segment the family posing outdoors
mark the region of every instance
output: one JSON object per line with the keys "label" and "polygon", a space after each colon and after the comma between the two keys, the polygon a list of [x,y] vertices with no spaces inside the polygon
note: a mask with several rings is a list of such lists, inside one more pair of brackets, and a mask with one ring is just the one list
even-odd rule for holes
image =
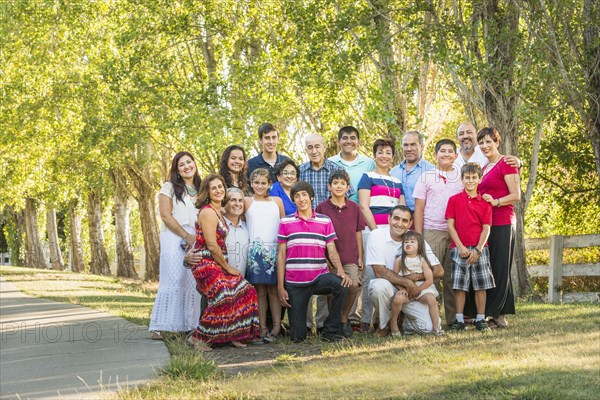
{"label": "family posing outdoors", "polygon": [[506,315],[516,313],[510,275],[513,255],[516,219],[513,204],[520,199],[519,176],[520,159],[499,153],[500,134],[494,127],[477,130],[472,123],[463,123],[456,130],[458,145],[446,138],[435,144],[434,165],[423,159],[423,136],[417,131],[406,132],[402,138],[403,161],[394,168],[395,142],[380,138],[373,143],[373,158],[359,154],[360,133],[352,126],[343,127],[338,134],[339,154],[325,159],[326,145],[322,136],[313,134],[304,138],[308,161],[300,165],[278,153],[279,132],[275,126],[266,122],[257,129],[262,152],[248,160],[244,149],[237,145],[227,147],[220,158],[219,173],[200,178],[193,155],[182,151],[173,158],[169,177],[159,193],[161,232],[160,280],[149,329],[153,339],[163,339],[162,332],[186,332],[189,344],[204,352],[219,344],[235,347],[273,342],[283,333],[283,320],[287,312],[289,338],[295,343],[303,341],[313,329],[325,341],[332,342],[351,337],[354,331],[373,332],[376,336],[419,334],[445,335],[437,302],[442,292],[447,331],[463,331],[471,324],[479,331],[508,327]]}

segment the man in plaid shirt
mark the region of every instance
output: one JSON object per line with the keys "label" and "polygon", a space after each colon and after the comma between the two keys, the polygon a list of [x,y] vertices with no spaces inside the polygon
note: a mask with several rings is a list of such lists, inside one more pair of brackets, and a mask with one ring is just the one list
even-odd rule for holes
{"label": "man in plaid shirt", "polygon": [[[326,146],[324,139],[321,135],[315,134],[311,134],[305,138],[305,148],[309,161],[300,165],[300,175],[299,179],[308,182],[313,187],[315,194],[313,205],[317,205],[324,201],[331,195],[328,189],[328,179],[330,174],[335,170],[344,169],[341,166],[325,158]],[[355,190],[351,187],[347,195],[349,197],[354,194]]]}
{"label": "man in plaid shirt", "polygon": [[[324,139],[321,135],[315,134],[310,134],[305,139],[305,148],[309,161],[300,165],[300,175],[299,180],[308,182],[314,190],[314,198],[312,204],[315,206],[328,199],[331,194],[328,188],[328,179],[330,174],[335,170],[343,169],[344,168],[325,158],[326,146]],[[322,329],[324,322],[328,315],[327,300],[326,296],[320,295],[317,298],[316,328],[318,332]],[[315,325],[313,316],[311,311],[312,307],[312,301],[310,302],[307,318],[307,327],[312,329]],[[354,189],[351,187],[347,194],[348,198],[354,194]]]}

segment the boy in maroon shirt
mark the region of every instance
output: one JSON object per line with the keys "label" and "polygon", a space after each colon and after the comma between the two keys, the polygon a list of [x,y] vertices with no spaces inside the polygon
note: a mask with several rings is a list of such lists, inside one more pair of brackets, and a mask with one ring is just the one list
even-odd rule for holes
{"label": "boy in maroon shirt", "polygon": [[448,223],[448,230],[452,240],[450,254],[452,262],[452,285],[456,308],[456,321],[450,325],[449,331],[460,331],[465,329],[464,314],[463,314],[466,296],[471,284],[475,293],[475,300],[477,311],[475,322],[476,329],[482,332],[490,330],[485,320],[486,290],[496,287],[490,266],[487,242],[492,221],[492,208],[490,204],[482,199],[477,189],[482,177],[481,167],[475,163],[466,163],[461,170],[461,178],[465,191],[451,197],[448,201],[445,217]]}
{"label": "boy in maroon shirt", "polygon": [[346,302],[343,308],[340,321],[340,334],[347,338],[352,337],[352,329],[348,317],[361,285],[361,273],[364,267],[363,262],[363,249],[362,232],[366,225],[360,207],[352,201],[345,198],[350,186],[350,176],[344,169],[332,171],[328,179],[328,188],[331,193],[331,197],[317,205],[315,212],[328,216],[332,221],[337,237],[335,245],[345,272],[356,285],[351,286]]}

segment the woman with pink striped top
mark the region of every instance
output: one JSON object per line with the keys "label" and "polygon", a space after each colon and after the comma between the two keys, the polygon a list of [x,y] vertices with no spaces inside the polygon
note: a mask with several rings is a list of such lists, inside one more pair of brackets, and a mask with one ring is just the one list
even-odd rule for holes
{"label": "woman with pink striped top", "polygon": [[364,173],[358,185],[359,199],[359,203],[369,230],[374,230],[378,226],[387,225],[390,210],[397,205],[401,204],[405,206],[405,200],[401,186],[401,181],[397,178],[390,175],[390,170],[392,165],[395,152],[394,142],[386,139],[377,139],[373,146],[373,153],[376,165],[375,170]]}

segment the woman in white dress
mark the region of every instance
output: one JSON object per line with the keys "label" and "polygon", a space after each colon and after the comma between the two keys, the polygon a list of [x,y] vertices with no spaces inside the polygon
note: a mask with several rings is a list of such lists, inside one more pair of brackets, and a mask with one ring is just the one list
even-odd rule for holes
{"label": "woman in white dress", "polygon": [[201,309],[200,305],[201,295],[197,292],[195,279],[183,265],[184,247],[193,245],[195,241],[195,230],[194,225],[197,218],[197,210],[195,204],[201,179],[193,156],[187,152],[179,152],[174,157],[171,166],[169,179],[162,187],[159,194],[159,208],[162,221],[160,239],[160,264],[159,287],[152,312],[149,329],[152,339],[162,340],[162,332],[189,332],[197,327]]}

